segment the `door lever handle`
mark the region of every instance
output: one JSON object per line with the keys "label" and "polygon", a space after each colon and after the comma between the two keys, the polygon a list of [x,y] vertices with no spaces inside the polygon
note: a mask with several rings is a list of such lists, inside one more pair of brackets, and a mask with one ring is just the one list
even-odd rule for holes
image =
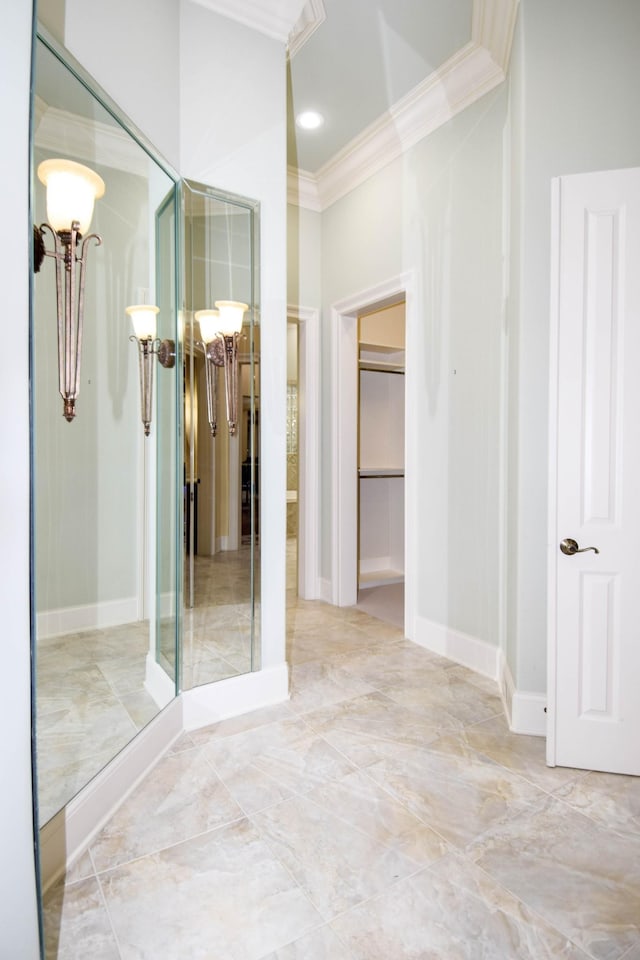
{"label": "door lever handle", "polygon": [[597,554],[599,554],[599,549],[595,547],[579,548],[578,544],[574,539],[566,538],[560,544],[560,549],[563,554],[571,556],[577,553],[592,551]]}

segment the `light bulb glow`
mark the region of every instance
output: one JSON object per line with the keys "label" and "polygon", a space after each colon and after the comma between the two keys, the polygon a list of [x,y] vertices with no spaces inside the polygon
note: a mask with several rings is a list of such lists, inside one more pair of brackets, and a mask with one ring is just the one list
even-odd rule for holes
{"label": "light bulb glow", "polygon": [[89,168],[73,161],[58,159],[49,159],[40,164],[37,171],[38,177],[46,188],[47,221],[56,232],[69,231],[73,221],[79,222],[79,232],[85,236],[89,229],[93,213],[95,199],[101,198],[105,191],[105,184],[101,177]]}
{"label": "light bulb glow", "polygon": [[204,309],[195,312],[194,317],[199,322],[200,336],[203,343],[207,344],[213,341],[220,328],[220,315],[218,310],[212,309]]}
{"label": "light bulb glow", "polygon": [[215,301],[215,306],[219,311],[220,318],[219,325],[219,332],[228,335],[241,332],[243,322],[244,314],[248,309],[248,304],[235,301],[224,301]]}
{"label": "light bulb glow", "polygon": [[302,112],[296,116],[296,125],[302,129],[307,130],[315,130],[321,127],[324,123],[324,117],[319,112],[312,110],[308,110]]}
{"label": "light bulb glow", "polygon": [[159,312],[159,307],[152,305],[133,305],[126,307],[125,311],[131,318],[135,336],[139,340],[154,339],[156,334],[156,316]]}

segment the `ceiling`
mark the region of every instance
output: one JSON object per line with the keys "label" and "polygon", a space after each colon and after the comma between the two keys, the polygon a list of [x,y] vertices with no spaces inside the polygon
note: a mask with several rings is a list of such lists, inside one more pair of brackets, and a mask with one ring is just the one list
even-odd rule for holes
{"label": "ceiling", "polygon": [[[519,0],[194,0],[204,6],[286,43],[289,51],[288,163],[290,170],[290,201],[321,210],[505,79]],[[311,109],[322,113],[325,122],[318,130],[304,131],[294,124],[297,113]]]}
{"label": "ceiling", "polygon": [[[288,148],[290,165],[315,174],[364,129],[385,113],[471,39],[472,0],[323,0],[327,17],[290,61],[290,114]],[[326,119],[319,130],[305,131],[296,127],[293,118],[300,110],[318,110]]]}

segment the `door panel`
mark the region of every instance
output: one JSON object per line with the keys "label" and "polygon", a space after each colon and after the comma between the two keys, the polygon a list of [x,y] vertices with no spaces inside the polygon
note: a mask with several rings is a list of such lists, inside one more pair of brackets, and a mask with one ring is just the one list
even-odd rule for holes
{"label": "door panel", "polygon": [[[552,367],[555,371],[551,397],[552,458],[556,466],[551,485],[550,563],[549,763],[640,775],[640,698],[636,695],[640,672],[640,286],[640,170],[624,170],[560,178],[556,187],[555,244],[557,259]],[[581,551],[566,555],[558,547],[566,537],[577,541]]]}

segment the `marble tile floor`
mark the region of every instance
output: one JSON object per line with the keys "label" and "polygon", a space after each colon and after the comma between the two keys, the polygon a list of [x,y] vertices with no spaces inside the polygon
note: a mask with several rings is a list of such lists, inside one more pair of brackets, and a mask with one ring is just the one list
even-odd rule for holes
{"label": "marble tile floor", "polygon": [[64,879],[45,894],[46,960],[343,960],[587,960],[640,960],[640,780],[544,766],[544,740],[509,734],[495,684],[404,640],[400,631],[357,610],[297,601],[289,592],[288,646],[292,695],[288,702],[184,735],[123,804]]}

